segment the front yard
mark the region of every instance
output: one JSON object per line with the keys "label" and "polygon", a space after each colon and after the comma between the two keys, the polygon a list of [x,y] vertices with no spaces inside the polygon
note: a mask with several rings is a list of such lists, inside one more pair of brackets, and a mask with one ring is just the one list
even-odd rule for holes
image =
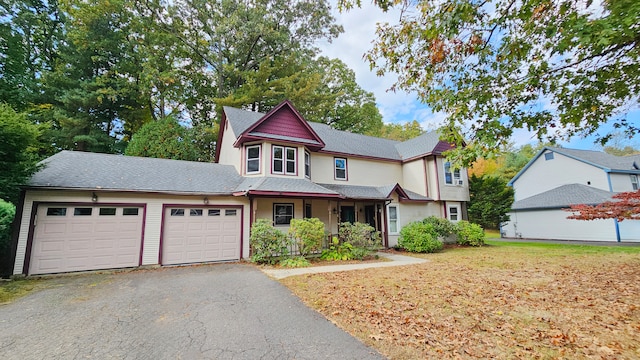
{"label": "front yard", "polygon": [[339,326],[392,359],[461,358],[640,358],[640,247],[604,247],[490,242],[488,246],[477,248],[448,248],[437,254],[415,255],[430,259],[428,263],[398,268],[384,268],[338,273],[307,275],[288,278],[281,281],[306,302]]}

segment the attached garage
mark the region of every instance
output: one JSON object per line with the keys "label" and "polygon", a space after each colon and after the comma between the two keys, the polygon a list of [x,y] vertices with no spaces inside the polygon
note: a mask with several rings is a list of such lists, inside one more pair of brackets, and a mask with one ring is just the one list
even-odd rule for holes
{"label": "attached garage", "polygon": [[239,260],[241,255],[242,221],[242,207],[218,207],[214,206],[200,207],[187,207],[173,206],[164,208],[162,239],[161,238],[161,258],[160,263],[164,265],[172,265],[220,261]]}
{"label": "attached garage", "polygon": [[74,205],[56,204],[38,204],[33,223],[33,235],[29,265],[29,274],[43,274],[116,268],[133,267],[140,265],[144,211],[142,206],[134,205],[128,206],[102,204],[98,206],[93,204],[78,204]]}

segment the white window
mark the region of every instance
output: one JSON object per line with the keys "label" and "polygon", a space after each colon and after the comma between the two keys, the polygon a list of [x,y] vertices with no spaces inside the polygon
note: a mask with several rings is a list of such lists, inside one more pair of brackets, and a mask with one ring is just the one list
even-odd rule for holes
{"label": "white window", "polygon": [[297,149],[288,147],[277,146],[273,146],[272,157],[272,172],[278,174],[296,175],[296,155]]}
{"label": "white window", "polygon": [[639,189],[638,176],[639,175],[632,175],[634,174],[630,175],[631,185],[632,183],[632,188],[633,190],[637,190]]}
{"label": "white window", "polygon": [[448,219],[453,222],[457,222],[457,221],[461,220],[460,207],[459,205],[451,205],[449,206],[448,207]]}
{"label": "white window", "polygon": [[335,179],[340,180],[347,180],[347,160],[344,158],[334,158],[335,169],[334,173]]}
{"label": "white window", "polygon": [[246,173],[248,174],[259,173],[260,171],[261,145],[255,145],[246,147]]}
{"label": "white window", "polygon": [[273,221],[275,225],[289,225],[294,215],[294,209],[293,204],[274,204],[273,215]]}
{"label": "white window", "polygon": [[388,208],[388,217],[389,229],[389,233],[393,234],[397,234],[398,232],[398,209],[397,205],[389,205]]}
{"label": "white window", "polygon": [[305,176],[308,178],[310,178],[310,157],[310,153],[306,151],[305,152],[305,165],[304,163],[305,169]]}
{"label": "white window", "polygon": [[444,165],[444,169],[445,183],[451,185],[461,185],[462,183],[461,177],[459,168],[457,169],[452,172],[451,169],[451,163],[449,162],[445,162]]}

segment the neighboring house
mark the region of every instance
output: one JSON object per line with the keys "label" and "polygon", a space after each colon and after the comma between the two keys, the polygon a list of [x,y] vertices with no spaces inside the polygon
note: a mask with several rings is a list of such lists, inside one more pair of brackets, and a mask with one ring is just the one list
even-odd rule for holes
{"label": "neighboring house", "polygon": [[566,219],[572,213],[561,210],[571,205],[584,204],[594,205],[611,200],[615,193],[638,190],[640,174],[640,155],[630,156],[614,156],[603,152],[549,147],[544,147],[508,184],[513,187],[515,194],[509,221],[501,225],[501,231],[504,237],[517,238],[606,241],[640,241],[640,220],[626,220],[619,222],[613,219],[606,219],[589,221]]}
{"label": "neighboring house", "polygon": [[466,171],[453,170],[440,154],[451,146],[440,140],[434,131],[408,141],[400,142],[335,130],[326,125],[306,122],[289,101],[285,101],[266,114],[225,107],[220,128],[215,164],[63,151],[45,160],[45,167],[35,174],[23,192],[16,212],[20,225],[14,240],[14,274],[36,274],[139,266],[159,264],[164,265],[234,260],[250,257],[249,234],[251,225],[257,218],[266,218],[286,232],[291,219],[315,217],[324,222],[328,233],[337,234],[339,222],[365,222],[380,230],[386,247],[396,246],[400,229],[407,223],[433,215],[457,221],[467,216],[465,203],[469,198]]}

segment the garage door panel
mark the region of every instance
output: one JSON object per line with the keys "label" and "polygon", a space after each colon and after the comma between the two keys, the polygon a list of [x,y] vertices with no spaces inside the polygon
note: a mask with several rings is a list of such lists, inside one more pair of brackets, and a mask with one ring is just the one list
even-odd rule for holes
{"label": "garage door panel", "polygon": [[[29,270],[29,274],[37,274],[91,270],[138,266],[141,246],[142,226],[142,216],[122,216],[122,207],[117,207],[116,215],[100,215],[100,206],[83,206],[39,205],[38,210],[38,217],[34,234]],[[88,213],[90,208],[91,215],[74,215],[74,208],[82,208],[80,213]],[[65,212],[66,208],[66,216],[48,216],[47,213],[58,214]]]}
{"label": "garage door panel", "polygon": [[[240,258],[240,216],[225,216],[225,210],[217,209],[186,208],[169,208],[165,210],[162,252],[162,263],[166,265],[229,260],[236,260]],[[183,213],[188,216],[172,216],[172,214]],[[239,214],[238,209],[232,209],[234,213]]]}

